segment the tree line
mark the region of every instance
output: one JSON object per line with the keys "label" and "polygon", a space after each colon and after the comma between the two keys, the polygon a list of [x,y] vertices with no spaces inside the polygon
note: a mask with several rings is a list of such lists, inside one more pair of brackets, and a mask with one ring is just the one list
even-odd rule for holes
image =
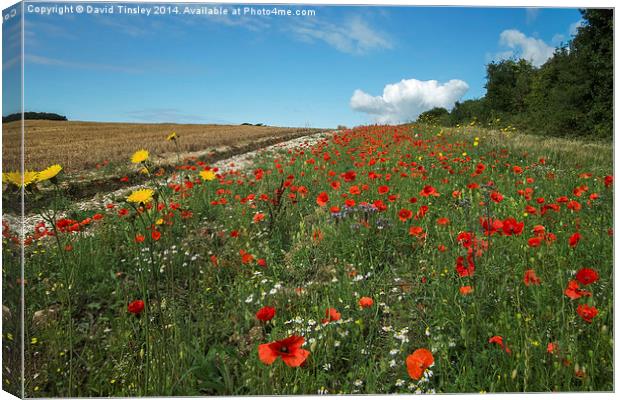
{"label": "tree line", "polygon": [[[67,117],[59,114],[42,112],[24,112],[24,120],[44,120],[63,121],[67,121]],[[7,122],[18,121],[22,119],[22,113],[15,113],[11,114],[2,117],[2,123]]]}
{"label": "tree line", "polygon": [[492,62],[486,66],[486,94],[482,98],[457,102],[451,111],[444,108],[435,108],[421,114],[416,121],[447,126],[452,126],[476,123],[495,126],[510,126],[525,132],[548,136],[571,137],[586,137],[611,140],[613,136],[613,10],[601,9],[580,10],[584,23],[578,29],[573,39],[557,48],[552,57],[539,67],[534,67],[529,61],[512,59]]}

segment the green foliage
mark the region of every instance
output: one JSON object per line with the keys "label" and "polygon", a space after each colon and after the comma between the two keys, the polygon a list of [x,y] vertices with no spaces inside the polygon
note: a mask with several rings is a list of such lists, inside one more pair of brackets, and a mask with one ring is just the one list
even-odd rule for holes
{"label": "green foliage", "polygon": [[[24,120],[46,120],[63,121],[67,121],[67,117],[59,114],[42,112],[24,112]],[[18,121],[22,119],[22,114],[20,113],[15,113],[6,116],[2,118],[2,122],[7,122]]]}
{"label": "green foliage", "polygon": [[481,99],[457,103],[448,116],[437,120],[424,122],[453,126],[477,121],[495,126],[500,122],[504,126],[510,125],[523,131],[540,135],[564,137],[587,137],[610,140],[613,136],[613,10],[590,9],[581,11],[585,24],[579,28],[575,37],[565,46],[557,48],[553,56],[538,69],[526,60],[504,60],[487,64],[486,96]]}
{"label": "green foliage", "polygon": [[439,124],[442,122],[448,121],[449,114],[448,110],[442,107],[434,107],[433,109],[426,111],[419,115],[417,122],[421,123],[434,124]]}

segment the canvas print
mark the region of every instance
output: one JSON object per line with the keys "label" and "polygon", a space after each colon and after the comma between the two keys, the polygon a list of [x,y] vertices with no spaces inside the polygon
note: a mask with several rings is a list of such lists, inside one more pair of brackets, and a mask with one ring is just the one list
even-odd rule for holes
{"label": "canvas print", "polygon": [[2,389],[15,396],[32,398],[255,395],[614,392],[613,217],[613,57],[614,9],[357,5],[27,1],[5,6],[2,16]]}

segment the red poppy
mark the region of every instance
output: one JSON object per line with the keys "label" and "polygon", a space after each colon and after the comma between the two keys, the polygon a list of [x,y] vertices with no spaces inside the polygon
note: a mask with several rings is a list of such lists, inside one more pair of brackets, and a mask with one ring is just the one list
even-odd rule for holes
{"label": "red poppy", "polygon": [[257,265],[261,267],[265,268],[267,267],[267,263],[265,259],[264,258],[260,258],[262,259],[257,260]]}
{"label": "red poppy", "polygon": [[433,186],[427,185],[422,189],[419,194],[424,197],[427,197],[432,196],[436,197],[440,195]]}
{"label": "red poppy", "polygon": [[591,323],[593,318],[598,314],[598,310],[594,306],[590,306],[586,304],[580,304],[577,308],[577,312],[579,316],[581,316],[584,321],[588,323]]}
{"label": "red poppy", "polygon": [[426,235],[422,227],[416,226],[411,226],[409,229],[409,235],[414,236],[420,238],[424,238]]}
{"label": "red poppy", "polygon": [[473,257],[471,253],[467,257],[467,261],[468,265],[466,268],[464,264],[465,260],[466,259],[462,256],[457,257],[456,262],[456,270],[459,276],[462,277],[472,276],[475,270],[475,266],[473,262]]}
{"label": "red poppy", "polygon": [[581,238],[581,235],[577,232],[575,232],[569,239],[569,245],[570,247],[574,247],[577,245]]}
{"label": "red poppy", "polygon": [[327,308],[325,314],[326,314],[326,318],[322,320],[322,323],[327,323],[340,320],[341,316],[341,314],[334,308]]}
{"label": "red poppy", "polygon": [[528,246],[531,247],[538,247],[540,246],[542,242],[542,238],[538,237],[528,238]]}
{"label": "red poppy", "polygon": [[534,285],[540,285],[541,281],[539,277],[538,277],[533,269],[529,269],[525,271],[525,272],[523,280],[525,285],[527,286]]}
{"label": "red poppy", "polygon": [[463,295],[467,295],[474,291],[473,290],[472,286],[468,286],[463,286],[459,288],[459,292]]}
{"label": "red poppy", "polygon": [[491,200],[497,203],[500,203],[503,199],[504,198],[502,194],[496,191],[492,191],[490,195]]}
{"label": "red poppy", "polygon": [[595,270],[587,268],[583,268],[578,271],[576,275],[576,279],[582,284],[584,285],[588,285],[595,282],[599,279],[599,275],[598,274]]}
{"label": "red poppy", "polygon": [[318,205],[322,207],[326,205],[329,200],[329,198],[326,192],[321,192],[317,197],[316,201]]}
{"label": "red poppy", "polygon": [[514,218],[508,218],[503,221],[502,231],[503,230],[504,235],[508,236],[515,235],[519,235],[522,233],[524,226],[524,222],[519,222]]}
{"label": "red poppy", "polygon": [[413,215],[412,211],[407,209],[401,209],[398,214],[399,218],[402,222],[404,222],[411,218]]}
{"label": "red poppy", "polygon": [[153,240],[158,241],[161,237],[161,233],[159,231],[155,230],[154,229],[151,233],[151,236]]}
{"label": "red poppy", "polygon": [[145,238],[145,236],[140,234],[137,234],[135,237],[134,241],[137,243],[141,243],[144,242]]}
{"label": "red poppy", "polygon": [[547,352],[550,354],[552,354],[557,351],[558,346],[556,343],[550,342],[547,346]]}
{"label": "red poppy", "polygon": [[269,306],[265,306],[258,310],[256,314],[256,318],[261,321],[265,322],[269,321],[274,318],[276,312],[275,308]]}
{"label": "red poppy", "polygon": [[350,182],[355,180],[356,176],[356,172],[354,171],[348,171],[345,173],[341,174],[341,176],[345,182]]}
{"label": "red poppy", "polygon": [[415,219],[417,220],[422,218],[425,216],[429,209],[429,207],[425,205],[424,205],[420,207],[414,218]]}
{"label": "red poppy", "polygon": [[254,216],[253,218],[253,222],[256,223],[257,223],[264,220],[265,218],[265,214],[257,212]]}
{"label": "red poppy", "polygon": [[369,297],[361,297],[358,303],[361,308],[371,308],[374,303],[373,299]]}
{"label": "red poppy", "polygon": [[378,192],[380,194],[385,194],[389,192],[389,187],[384,185],[380,186],[379,185]]}
{"label": "red poppy", "polygon": [[408,373],[411,378],[415,380],[419,380],[423,375],[425,370],[434,364],[434,358],[431,352],[425,348],[421,348],[416,350],[406,358],[406,364]]}
{"label": "red poppy", "polygon": [[239,250],[239,254],[241,255],[243,264],[247,264],[253,262],[254,260],[254,256],[251,254],[243,250]]}
{"label": "red poppy", "polygon": [[446,225],[450,223],[450,221],[449,219],[445,217],[440,217],[442,218],[438,218],[436,222],[439,225]]}
{"label": "red poppy", "polygon": [[143,310],[145,305],[144,301],[140,300],[133,300],[135,301],[130,302],[127,307],[128,311],[129,312],[136,315],[140,314]]}
{"label": "red poppy", "polygon": [[579,283],[579,282],[575,280],[570,280],[567,287],[564,292],[564,294],[568,297],[574,300],[579,298],[583,296],[591,296],[591,292],[585,290],[580,288]]}
{"label": "red poppy", "polygon": [[264,344],[258,345],[258,353],[260,361],[267,365],[271,365],[279,356],[285,364],[290,367],[298,367],[302,365],[310,354],[310,352],[301,348],[305,341],[303,337],[293,335],[285,339]]}
{"label": "red poppy", "polygon": [[503,340],[504,339],[500,336],[493,336],[487,341],[490,343],[494,343],[500,346],[505,352],[510,354],[512,352],[511,351],[508,347],[504,345]]}
{"label": "red poppy", "polygon": [[614,180],[613,176],[605,176],[604,179],[604,183],[605,187],[608,187],[612,185]]}

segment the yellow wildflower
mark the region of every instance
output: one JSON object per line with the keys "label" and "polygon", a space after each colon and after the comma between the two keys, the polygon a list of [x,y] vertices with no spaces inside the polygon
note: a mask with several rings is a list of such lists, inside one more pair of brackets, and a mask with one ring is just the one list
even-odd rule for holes
{"label": "yellow wildflower", "polygon": [[174,132],[170,133],[166,138],[166,141],[171,141],[176,140],[178,136],[177,136],[176,132]]}
{"label": "yellow wildflower", "polygon": [[147,160],[149,156],[149,152],[146,150],[142,149],[137,151],[133,154],[131,158],[131,162],[135,164],[140,163],[141,163]]}
{"label": "yellow wildflower", "polygon": [[57,176],[63,168],[58,164],[55,164],[39,172],[37,176],[37,181],[40,182],[47,180],[49,180]]}
{"label": "yellow wildflower", "polygon": [[204,170],[199,173],[203,180],[210,181],[214,180],[216,178],[216,174],[213,171],[209,170]]}
{"label": "yellow wildflower", "polygon": [[141,189],[136,191],[135,191],[130,195],[128,196],[127,200],[128,202],[137,203],[146,203],[151,202],[154,191],[150,189]]}
{"label": "yellow wildflower", "polygon": [[10,172],[2,174],[2,179],[4,183],[9,183],[17,187],[27,186],[33,183],[37,180],[38,173],[34,171],[26,171],[24,175],[19,172]]}

